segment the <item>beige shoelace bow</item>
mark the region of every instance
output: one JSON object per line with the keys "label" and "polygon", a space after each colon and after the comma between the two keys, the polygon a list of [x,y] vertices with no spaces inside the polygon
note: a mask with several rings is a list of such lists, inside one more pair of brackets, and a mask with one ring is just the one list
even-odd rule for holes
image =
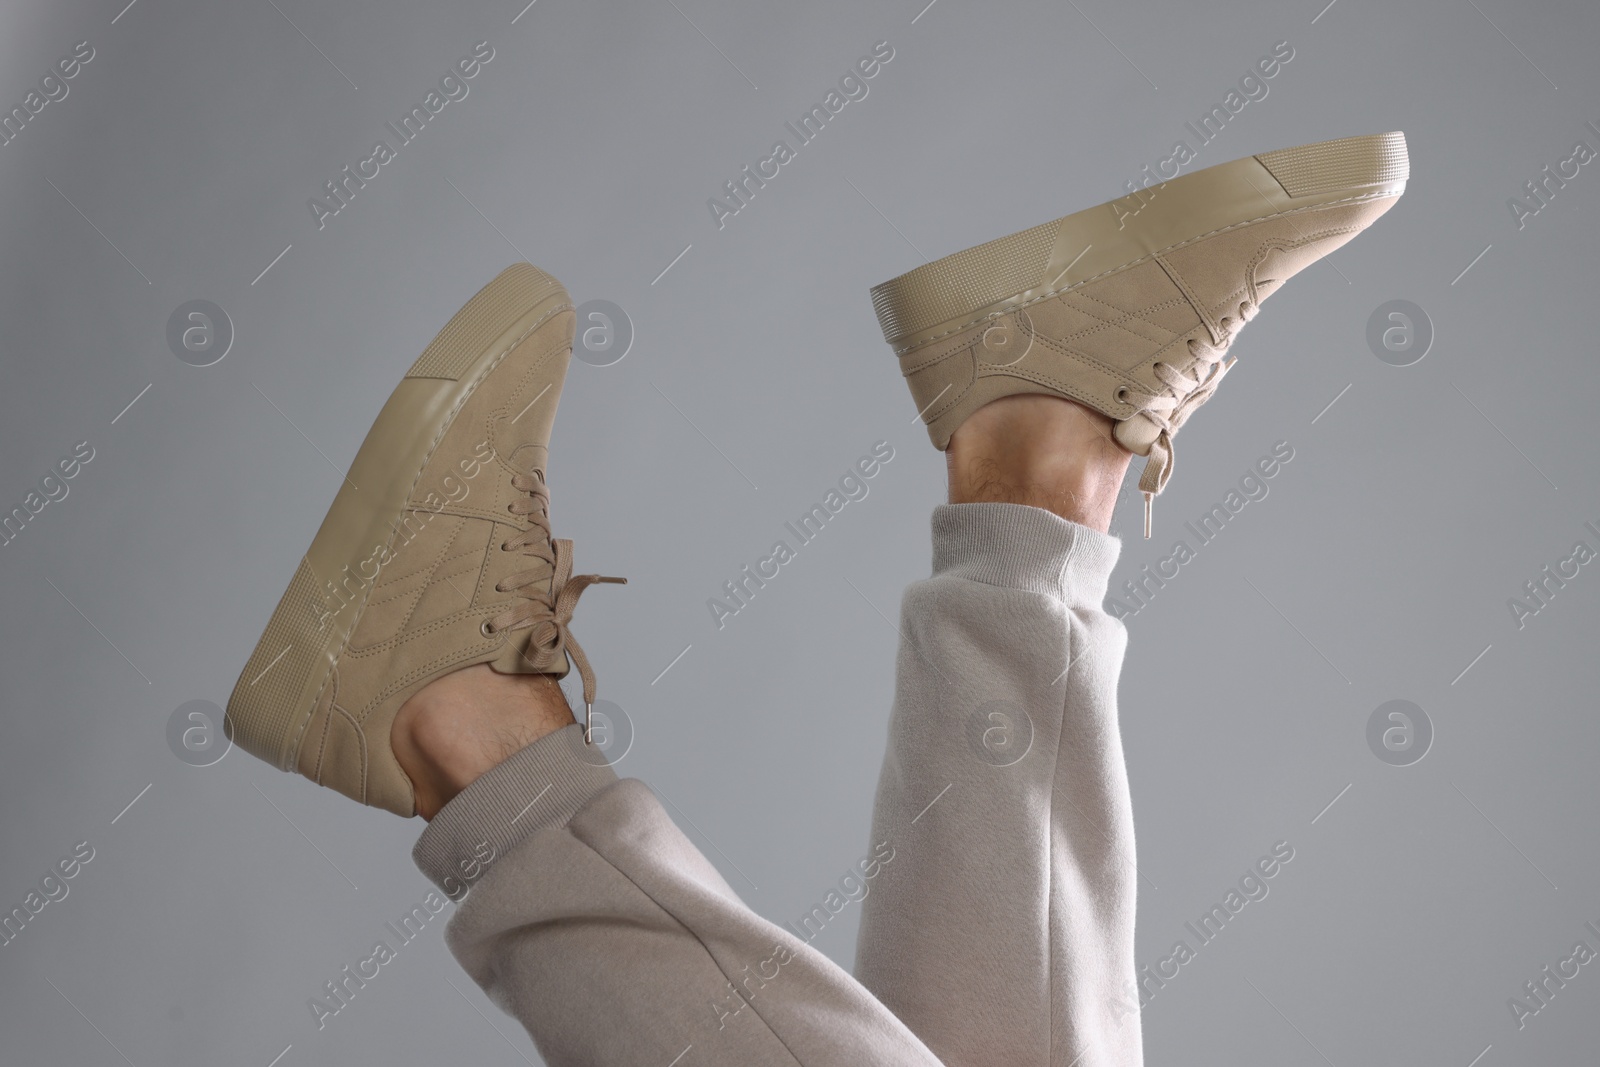
{"label": "beige shoelace bow", "polygon": [[1238,328],[1255,316],[1258,306],[1247,299],[1239,304],[1237,317],[1224,316],[1220,323],[1224,331],[1211,345],[1197,339],[1188,340],[1188,349],[1194,360],[1187,373],[1163,362],[1156,362],[1151,370],[1167,389],[1166,394],[1145,394],[1133,389],[1126,390],[1138,410],[1159,427],[1159,433],[1152,445],[1139,484],[1145,500],[1144,533],[1146,539],[1150,539],[1154,497],[1162,492],[1176,462],[1172,437],[1191,414],[1211,397],[1236,358],[1224,358]]}
{"label": "beige shoelace bow", "polygon": [[584,733],[585,743],[592,743],[592,708],[596,693],[596,678],[585,654],[568,628],[581,593],[593,583],[625,584],[627,579],[594,574],[572,575],[573,542],[569,539],[550,539],[549,494],[542,470],[535,469],[531,474],[513,473],[511,483],[515,490],[528,494],[527,499],[514,501],[507,510],[528,520],[530,528],[502,544],[503,551],[518,551],[551,564],[553,572],[548,592],[531,586],[540,579],[540,569],[532,568],[512,574],[494,587],[499,592],[518,592],[526,599],[486,621],[483,628],[487,635],[510,629],[531,628],[528,652],[547,654],[561,648],[581,676],[586,711]]}

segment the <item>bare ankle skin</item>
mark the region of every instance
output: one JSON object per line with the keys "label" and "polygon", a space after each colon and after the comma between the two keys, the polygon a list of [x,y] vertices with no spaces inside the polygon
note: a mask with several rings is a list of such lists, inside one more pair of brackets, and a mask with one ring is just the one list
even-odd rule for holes
{"label": "bare ankle skin", "polygon": [[576,721],[556,680],[548,675],[502,675],[483,663],[437,678],[411,697],[399,710],[391,731],[391,744],[397,759],[416,791],[417,814],[430,821],[441,808],[480,776],[531,743]]}
{"label": "bare ankle skin", "polygon": [[1011,395],[989,403],[972,414],[953,434],[947,453],[950,503],[1002,502],[1039,507],[1068,520],[1104,532],[1109,528],[1117,496],[1132,455],[1112,438],[1113,419],[1082,405],[1058,397],[1039,395]]}

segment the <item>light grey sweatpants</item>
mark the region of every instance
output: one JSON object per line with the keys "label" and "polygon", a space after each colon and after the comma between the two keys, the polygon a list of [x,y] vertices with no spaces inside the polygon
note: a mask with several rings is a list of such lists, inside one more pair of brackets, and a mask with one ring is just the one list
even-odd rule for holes
{"label": "light grey sweatpants", "polygon": [[872,857],[854,979],[792,932],[756,916],[673,823],[646,786],[589,761],[577,725],[539,740],[490,772],[445,806],[417,842],[414,860],[460,907],[447,928],[448,945],[466,971],[530,1032],[551,1067],[578,1065],[882,1067],[1136,1067],[1143,1061],[1134,982],[1135,853],[1131,809],[1117,722],[1116,691],[1127,631],[1100,608],[1121,543],[1107,535],[1018,504],[940,506],[933,516],[933,573],[904,594],[895,702],[868,850]]}

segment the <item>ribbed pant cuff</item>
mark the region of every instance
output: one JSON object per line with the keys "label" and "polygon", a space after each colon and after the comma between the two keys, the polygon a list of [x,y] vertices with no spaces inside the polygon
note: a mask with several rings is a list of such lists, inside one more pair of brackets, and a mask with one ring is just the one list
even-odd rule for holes
{"label": "ribbed pant cuff", "polygon": [[977,503],[937,506],[932,517],[934,576],[949,576],[1051,596],[1072,605],[1098,607],[1103,603],[1112,571],[1120,555],[1121,541],[1110,535],[1064,519],[1043,509],[1010,503]]}
{"label": "ribbed pant cuff", "polygon": [[563,825],[594,795],[619,779],[595,747],[583,745],[583,726],[574,723],[527,746],[476,780],[441,809],[415,844],[412,858],[420,870],[452,900],[459,900],[492,863],[533,832],[546,827]]}

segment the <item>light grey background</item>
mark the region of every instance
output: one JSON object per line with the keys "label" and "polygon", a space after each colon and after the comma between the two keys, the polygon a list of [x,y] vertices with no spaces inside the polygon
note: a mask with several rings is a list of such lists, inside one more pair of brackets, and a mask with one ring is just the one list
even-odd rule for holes
{"label": "light grey background", "polygon": [[[871,312],[868,287],[934,257],[1112,198],[1280,39],[1295,57],[1202,153],[1197,166],[1338,135],[1405,129],[1414,161],[1409,194],[1374,230],[1285,288],[1235,347],[1241,366],[1179,437],[1180,461],[1148,544],[1137,538],[1137,493],[1118,514],[1125,549],[1115,585],[1155,560],[1277,440],[1296,455],[1253,503],[1134,618],[1121,702],[1140,846],[1139,962],[1152,963],[1277,840],[1296,858],[1144,1011],[1150,1064],[1568,1064],[1593,1060],[1600,977],[1590,965],[1519,1032],[1506,1001],[1600,922],[1594,644],[1600,564],[1591,564],[1519,631],[1506,602],[1596,525],[1594,306],[1600,163],[1589,164],[1520,232],[1505,201],[1600,124],[1600,10],[1579,1],[1072,3],[571,3],[351,3],[68,2],[10,5],[0,19],[0,103],[8,109],[80,39],[95,59],[0,155],[3,355],[0,504],[7,511],[81,439],[96,457],[1,555],[0,908],[9,909],[80,840],[96,857],[0,956],[0,1061],[94,1064],[536,1063],[530,1040],[467,981],[443,948],[439,920],[319,1033],[305,1002],[427,890],[407,854],[420,825],[359,808],[237,753],[195,769],[167,749],[167,717],[192,698],[223,702],[370,421],[399,375],[455,309],[509,261],[531,258],[584,299],[615,300],[637,330],[632,352],[613,367],[573,365],[554,442],[555,520],[584,568],[631,578],[585,597],[578,633],[638,737],[620,769],[647,779],[748,903],[776,921],[798,917],[860,856],[890,701],[898,591],[928,570],[927,516],[943,478]],[[825,533],[719,633],[704,604],[880,438],[896,457]],[[881,39],[896,51],[869,89],[720,232],[705,203]],[[496,56],[422,135],[319,232],[306,203],[482,39]],[[190,298],[217,302],[238,333],[220,364],[191,368],[167,350],[166,318]],[[1366,348],[1368,314],[1396,297],[1422,305],[1437,333],[1424,361],[1396,369]],[[1424,707],[1437,736],[1420,764],[1390,767],[1366,747],[1367,716],[1395,697]],[[859,910],[852,906],[816,942],[848,967]]]}

